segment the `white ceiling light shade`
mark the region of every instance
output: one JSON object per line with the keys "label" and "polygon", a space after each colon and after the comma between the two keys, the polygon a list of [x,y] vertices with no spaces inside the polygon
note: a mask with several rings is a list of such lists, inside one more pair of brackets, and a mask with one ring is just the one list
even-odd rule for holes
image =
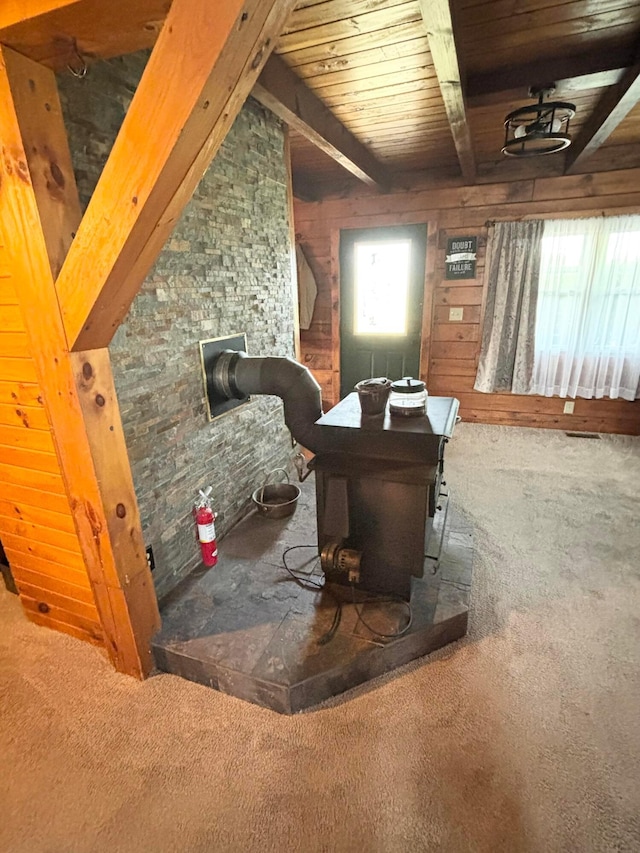
{"label": "white ceiling light shade", "polygon": [[542,88],[532,88],[529,92],[531,97],[538,97],[538,102],[516,109],[507,115],[504,122],[505,132],[505,139],[502,151],[506,156],[519,157],[537,156],[561,151],[572,143],[568,132],[570,119],[574,117],[576,109],[574,104],[556,101],[544,101],[544,97],[553,94],[556,85],[550,85]]}

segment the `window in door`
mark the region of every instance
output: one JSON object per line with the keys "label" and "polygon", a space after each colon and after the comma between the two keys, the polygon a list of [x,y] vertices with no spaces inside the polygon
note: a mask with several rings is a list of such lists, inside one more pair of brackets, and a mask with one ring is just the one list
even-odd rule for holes
{"label": "window in door", "polygon": [[355,258],[355,322],[354,335],[405,335],[407,330],[407,303],[409,286],[411,240],[383,242],[358,241],[354,246]]}
{"label": "window in door", "polygon": [[342,231],[340,250],[340,275],[341,397],[347,396],[359,380],[385,375],[392,380],[408,375],[418,377],[419,369],[427,232],[426,225],[418,225],[347,231]]}

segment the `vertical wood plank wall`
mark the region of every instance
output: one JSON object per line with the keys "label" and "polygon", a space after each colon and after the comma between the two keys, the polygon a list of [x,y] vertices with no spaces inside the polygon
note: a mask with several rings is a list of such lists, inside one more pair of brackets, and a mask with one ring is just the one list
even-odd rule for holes
{"label": "vertical wood plank wall", "polygon": [[9,560],[25,611],[32,621],[98,644],[103,643],[103,634],[69,505],[34,363],[29,353],[26,330],[5,256],[4,242],[0,234],[0,537]]}
{"label": "vertical wood plank wall", "polygon": [[[640,401],[576,399],[574,415],[563,415],[564,399],[504,394],[484,394],[473,390],[480,345],[486,282],[484,262],[490,221],[611,215],[640,212],[640,168],[603,173],[478,185],[471,187],[432,187],[381,195],[364,191],[359,197],[329,198],[319,202],[295,202],[296,239],[304,248],[316,276],[319,290],[311,328],[301,333],[302,358],[322,386],[325,404],[334,405],[338,401],[339,353],[339,275],[337,254],[340,230],[425,222],[433,223],[429,246],[438,245],[434,271],[431,277],[432,317],[422,336],[430,341],[427,381],[430,393],[455,396],[461,401],[460,413],[465,421],[630,434],[640,434]],[[477,274],[474,280],[445,281],[444,262],[447,237],[476,235],[479,239]],[[451,306],[463,307],[463,322],[448,320]]]}

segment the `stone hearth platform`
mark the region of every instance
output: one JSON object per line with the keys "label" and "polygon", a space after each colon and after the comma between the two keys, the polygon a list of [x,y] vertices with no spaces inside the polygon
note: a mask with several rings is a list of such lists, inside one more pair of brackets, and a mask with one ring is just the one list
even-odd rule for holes
{"label": "stone hearth platform", "polygon": [[[332,625],[336,608],[335,598],[326,592],[301,589],[284,571],[281,553],[292,545],[314,545],[287,553],[287,565],[317,582],[321,579],[316,549],[315,492],[312,477],[303,484],[298,508],[291,518],[280,520],[265,519],[252,512],[220,542],[218,566],[193,572],[163,603],[161,610],[163,627],[152,643],[157,668],[285,714],[301,711],[461,638],[466,633],[473,559],[472,530],[450,502],[447,513],[439,513],[428,552],[437,555],[439,537],[445,524],[442,554],[437,572],[426,566],[424,578],[413,580],[411,603],[413,618],[409,631],[400,638],[381,641],[359,620],[350,590],[332,584],[328,589],[343,600],[341,621],[335,636],[323,645],[318,643]],[[393,634],[406,625],[407,607],[394,601],[358,603],[365,622],[381,634]]]}

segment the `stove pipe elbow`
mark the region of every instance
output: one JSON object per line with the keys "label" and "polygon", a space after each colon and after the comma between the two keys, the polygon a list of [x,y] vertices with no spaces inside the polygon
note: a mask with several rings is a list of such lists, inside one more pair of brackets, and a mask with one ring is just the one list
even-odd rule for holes
{"label": "stove pipe elbow", "polygon": [[315,453],[321,451],[322,437],[315,423],[322,415],[321,388],[308,369],[293,359],[286,357],[250,357],[240,351],[225,350],[218,357],[212,368],[212,381],[216,392],[229,399],[241,399],[252,394],[278,396],[283,400],[285,422],[293,436],[301,445]]}

